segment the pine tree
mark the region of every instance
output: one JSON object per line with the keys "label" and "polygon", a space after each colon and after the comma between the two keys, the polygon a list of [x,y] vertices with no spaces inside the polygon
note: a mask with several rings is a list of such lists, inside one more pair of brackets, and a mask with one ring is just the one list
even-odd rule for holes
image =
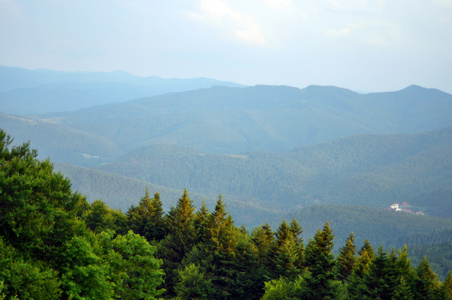
{"label": "pine tree", "polygon": [[264,274],[265,268],[260,262],[258,257],[257,250],[252,241],[250,236],[242,231],[237,235],[238,241],[235,251],[235,256],[232,267],[233,271],[232,273],[234,280],[233,287],[231,290],[231,299],[258,299],[262,298],[265,279]]}
{"label": "pine tree", "polygon": [[301,271],[301,264],[302,244],[299,239],[298,234],[300,230],[299,225],[294,221],[291,228],[284,219],[275,233],[275,241],[271,249],[270,255],[271,261],[271,271],[270,269],[271,278],[275,279],[282,277],[292,280],[296,278]]}
{"label": "pine tree", "polygon": [[163,260],[163,264],[162,267],[165,273],[165,288],[168,295],[174,295],[174,287],[176,283],[178,269],[181,267],[181,263],[184,258],[192,249],[196,240],[196,232],[194,222],[195,219],[193,201],[189,198],[187,190],[185,190],[182,196],[178,201],[176,207],[171,207],[170,211],[167,216],[165,224],[168,233],[158,246],[158,252],[157,256]]}
{"label": "pine tree", "polygon": [[447,292],[450,298],[452,299],[452,271],[449,271],[447,276],[445,280],[444,280],[442,284],[444,288]]}
{"label": "pine tree", "polygon": [[415,269],[415,276],[412,288],[415,299],[438,299],[438,295],[441,287],[438,278],[437,274],[435,274],[431,268],[429,263],[426,257],[425,257]]}
{"label": "pine tree", "polygon": [[340,249],[340,252],[336,262],[337,276],[341,281],[345,281],[352,273],[356,260],[355,254],[356,252],[356,247],[354,243],[354,234],[352,231],[346,242],[345,246]]}
{"label": "pine tree", "polygon": [[388,256],[388,253],[384,251],[382,246],[380,246],[376,255],[371,262],[369,270],[364,276],[364,284],[365,288],[361,291],[364,296],[377,299],[390,299],[394,296],[396,288],[398,287],[400,280],[397,274],[396,258],[394,254]]}
{"label": "pine tree", "polygon": [[128,227],[135,233],[145,237],[149,242],[156,241],[160,241],[165,235],[165,226],[163,216],[163,212],[162,203],[158,192],[155,193],[154,198],[150,198],[149,189],[146,187],[145,196],[141,198],[138,206],[136,207],[132,206],[127,212],[128,222]]}
{"label": "pine tree", "polygon": [[324,299],[328,297],[333,298],[337,295],[338,291],[334,282],[335,278],[333,270],[334,264],[334,257],[332,253],[334,235],[333,235],[328,222],[327,221],[322,230],[318,230],[314,237],[309,242],[305,251],[305,262],[307,269],[309,272],[307,276],[305,276],[305,282],[306,286],[305,295],[308,299]]}
{"label": "pine tree", "polygon": [[408,257],[408,252],[407,247],[405,244],[403,250],[398,250],[398,257],[397,262],[398,274],[403,277],[407,280],[410,281],[412,278],[412,270],[410,261]]}
{"label": "pine tree", "polygon": [[374,251],[372,246],[368,240],[369,239],[365,239],[365,240],[362,247],[361,248],[358,252],[358,254],[360,257],[365,250],[367,252],[367,256],[371,259],[373,259],[374,255]]}
{"label": "pine tree", "polygon": [[204,202],[203,200],[201,208],[196,212],[194,221],[194,225],[196,233],[196,243],[204,243],[207,237],[207,221],[209,217],[210,214],[206,206],[205,200]]}
{"label": "pine tree", "polygon": [[303,232],[302,228],[297,221],[295,217],[291,222],[290,225],[290,229],[294,237],[294,241],[296,245],[298,254],[298,259],[295,264],[296,265],[298,269],[302,270],[303,266],[303,258],[304,248],[303,239],[301,236],[302,232]]}
{"label": "pine tree", "polygon": [[267,266],[269,265],[269,257],[271,248],[274,241],[274,234],[272,230],[270,225],[266,222],[263,226],[260,226],[255,229],[252,234],[252,240],[257,249],[257,255],[259,260],[262,265]]}
{"label": "pine tree", "polygon": [[209,216],[207,220],[207,238],[205,244],[201,246],[206,255],[209,259],[204,262],[207,272],[211,276],[216,298],[230,298],[234,287],[234,278],[235,276],[233,266],[236,254],[235,252],[237,244],[237,234],[239,234],[239,230],[236,230],[233,224],[232,218],[226,211],[225,206],[220,195],[214,210]]}
{"label": "pine tree", "polygon": [[400,283],[395,290],[394,295],[392,298],[394,300],[410,300],[414,299],[413,294],[411,290],[410,285],[406,282],[405,278],[402,277]]}

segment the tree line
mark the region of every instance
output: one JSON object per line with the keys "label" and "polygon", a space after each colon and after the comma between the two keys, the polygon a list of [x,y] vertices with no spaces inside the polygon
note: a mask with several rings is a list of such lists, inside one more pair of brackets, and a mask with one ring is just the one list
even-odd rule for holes
{"label": "tree line", "polygon": [[450,299],[452,295],[452,273],[442,283],[431,269],[427,257],[414,267],[410,263],[406,248],[387,252],[380,246],[376,251],[367,240],[358,250],[352,232],[337,256],[333,255],[334,235],[328,221],[306,244],[302,237],[302,228],[295,218],[289,222],[284,220],[274,231],[267,223],[250,231],[235,225],[220,196],[213,210],[209,211],[205,205],[196,209],[186,190],[166,214],[158,192],[151,196],[147,189],[137,205],[124,212],[112,209],[101,200],[88,203],[84,197],[72,191],[70,181],[54,171],[49,160],[39,161],[35,150],[30,150],[29,144],[11,147],[12,140],[4,131],[0,131],[0,299],[189,299],[379,299]]}

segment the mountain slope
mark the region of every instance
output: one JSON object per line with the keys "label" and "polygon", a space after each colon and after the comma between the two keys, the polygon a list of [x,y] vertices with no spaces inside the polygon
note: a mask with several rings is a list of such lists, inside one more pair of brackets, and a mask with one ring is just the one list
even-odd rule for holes
{"label": "mountain slope", "polygon": [[[403,247],[403,244],[414,245],[413,238],[410,242],[410,237],[425,235],[431,235],[436,232],[447,230],[452,230],[452,220],[443,218],[421,215],[417,215],[385,210],[381,208],[375,208],[352,205],[337,205],[326,204],[322,205],[318,205],[292,211],[285,216],[286,221],[296,218],[303,228],[303,235],[306,240],[312,237],[318,229],[323,227],[324,223],[328,220],[335,236],[335,245],[336,250],[343,246],[349,234],[353,231],[355,236],[355,243],[360,248],[366,238],[376,247],[380,245],[384,245],[388,247]],[[450,235],[448,242],[452,241]]]}
{"label": "mountain slope", "polygon": [[[87,200],[91,202],[97,199],[101,199],[112,208],[116,209],[120,209],[125,212],[133,205],[138,205],[140,199],[144,196],[147,187],[151,193],[159,192],[162,200],[164,210],[169,211],[170,207],[177,204],[177,200],[183,195],[183,189],[174,189],[139,180],[110,173],[103,172],[91,169],[63,163],[54,163],[55,171],[60,172],[65,176],[69,178],[72,184],[72,189],[86,196]],[[222,198],[228,210],[234,218],[235,223],[239,225],[243,224],[249,228],[252,228],[266,219],[272,219],[282,214],[277,211],[271,210],[264,207],[238,200],[233,197],[227,196]],[[220,194],[212,195],[205,195],[188,190],[190,198],[193,200],[196,207],[200,208],[204,200],[208,209],[213,210]]]}
{"label": "mountain slope", "polygon": [[452,184],[452,127],[442,130],[426,133],[410,135],[367,135],[344,138],[331,143],[299,148],[288,154],[279,153],[248,153],[244,155],[232,155],[210,154],[176,146],[156,145],[142,148],[128,154],[113,162],[96,167],[100,170],[138,179],[173,188],[185,187],[194,192],[216,195],[220,193],[273,209],[290,209],[320,203],[350,204],[379,207],[386,207],[395,202],[408,202],[420,207],[417,209],[436,215],[452,218],[450,201],[444,200],[440,195],[449,195]]}
{"label": "mountain slope", "polygon": [[[220,87],[168,94],[87,109],[70,114],[54,115],[50,120],[63,123],[78,130],[91,132],[114,141],[123,151],[130,151],[139,147],[154,144],[169,144],[183,146],[205,152],[235,154],[252,151],[289,151],[300,145],[312,145],[358,134],[384,134],[407,133],[435,130],[452,125],[452,95],[433,90],[422,89],[419,97],[402,91],[387,95],[362,95],[345,89],[313,86],[302,90],[283,86],[256,86],[242,88]],[[412,108],[401,114],[399,103],[411,104]],[[428,105],[428,112],[424,116],[418,112],[425,110]]]}
{"label": "mountain slope", "polygon": [[0,112],[0,128],[4,130],[14,138],[14,144],[18,145],[23,143],[29,141],[33,149],[39,149],[39,158],[44,159],[49,157],[54,161],[64,162],[81,165],[90,166],[94,166],[104,162],[112,158],[122,154],[115,143],[103,137],[101,137],[88,131],[80,131],[72,128],[64,124],[38,119],[33,119],[5,114]]}

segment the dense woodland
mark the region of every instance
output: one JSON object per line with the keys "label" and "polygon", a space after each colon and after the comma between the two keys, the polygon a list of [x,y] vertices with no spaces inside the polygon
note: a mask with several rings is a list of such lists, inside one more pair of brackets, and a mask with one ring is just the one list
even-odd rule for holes
{"label": "dense woodland", "polygon": [[212,210],[203,205],[196,209],[186,190],[169,212],[164,212],[159,192],[152,195],[146,190],[137,205],[132,205],[125,213],[112,209],[101,200],[88,203],[85,197],[71,190],[71,182],[59,173],[55,173],[49,160],[37,160],[37,151],[29,149],[29,143],[11,147],[12,138],[0,130],[0,299],[153,299],[157,298],[178,299],[424,299],[450,299],[452,295],[452,272],[441,281],[431,267],[427,256],[414,265],[409,261],[410,248],[402,247],[398,250],[387,250],[366,240],[357,246],[352,231],[337,253],[333,255],[334,229],[328,221],[307,241],[302,239],[303,227],[294,219],[282,222],[274,229],[267,223],[250,230],[235,225],[220,196]]}

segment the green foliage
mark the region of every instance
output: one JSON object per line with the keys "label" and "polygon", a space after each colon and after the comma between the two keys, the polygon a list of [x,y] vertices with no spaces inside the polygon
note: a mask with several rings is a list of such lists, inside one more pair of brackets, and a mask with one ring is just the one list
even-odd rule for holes
{"label": "green foliage", "polygon": [[269,265],[269,263],[272,246],[274,242],[274,234],[269,224],[267,222],[263,225],[255,228],[252,234],[252,241],[257,249],[257,257],[261,264],[265,265]]}
{"label": "green foliage", "polygon": [[443,283],[443,286],[447,292],[450,298],[452,298],[452,271],[449,271],[447,276]]}
{"label": "green foliage", "polygon": [[146,192],[144,197],[142,197],[137,207],[132,206],[127,212],[128,226],[131,229],[136,233],[145,237],[149,241],[159,241],[163,239],[165,235],[165,230],[166,230],[163,217],[163,210],[162,203],[160,199],[160,194],[156,191],[154,198],[150,198],[149,191],[146,187]]}
{"label": "green foliage", "polygon": [[438,295],[440,291],[440,283],[437,276],[430,267],[430,265],[426,257],[422,261],[415,269],[416,276],[414,280],[412,288],[415,299],[439,299]]}
{"label": "green foliage", "polygon": [[334,266],[334,257],[332,253],[333,243],[334,236],[328,222],[326,222],[322,230],[319,230],[309,242],[306,248],[305,255],[305,262],[308,272],[307,276],[304,277],[306,282],[306,291],[303,292],[309,299],[323,299],[326,297],[334,297],[338,293],[337,286],[334,281],[335,280],[335,276],[333,268]]}
{"label": "green foliage", "polygon": [[[381,245],[376,255],[367,238],[355,258],[354,233],[350,234],[335,260],[333,252],[334,236],[329,222],[325,223],[322,230],[318,230],[304,248],[301,225],[295,219],[289,224],[284,220],[274,233],[269,224],[257,227],[249,234],[245,227],[236,227],[220,196],[211,213],[204,204],[197,212],[186,190],[169,212],[164,214],[158,192],[152,199],[147,189],[138,206],[132,206],[127,215],[111,209],[101,200],[88,204],[84,198],[70,190],[70,182],[59,174],[53,173],[52,165],[47,161],[42,162],[36,159],[36,152],[30,151],[27,144],[9,149],[10,138],[0,130],[1,145],[0,194],[0,298],[58,299],[62,298],[81,299],[154,299],[158,297],[191,299],[303,299],[450,299],[452,277],[451,272],[442,283],[426,258],[413,270],[409,256],[409,247],[387,253]],[[448,233],[447,227],[437,232]],[[127,225],[134,229],[125,233]]]}
{"label": "green foliage", "polygon": [[108,230],[112,230],[120,234],[125,234],[126,222],[127,218],[122,211],[118,210],[113,210],[101,200],[95,200],[91,205],[90,209],[84,213],[83,218],[85,220],[86,226],[96,233]]}
{"label": "green foliage", "polygon": [[111,243],[112,248],[114,252],[110,253],[112,269],[112,273],[116,274],[120,274],[125,277],[121,285],[116,287],[116,291],[115,295],[123,299],[154,299],[165,291],[157,288],[163,283],[163,271],[159,269],[163,261],[154,258],[156,247],[149,244],[144,237],[130,231],[125,235],[116,237]]}
{"label": "green foliage", "polygon": [[[149,245],[143,237],[130,233],[124,237],[120,235],[115,239],[110,241],[115,231],[119,233],[124,230],[125,216],[122,212],[112,210],[100,200],[90,205],[77,193],[72,193],[70,182],[61,175],[54,173],[49,161],[36,160],[37,152],[29,150],[29,144],[9,148],[12,140],[0,129],[0,281],[2,285],[0,297],[27,299],[108,299],[130,295],[132,299],[140,298],[151,299],[163,293],[156,288],[162,281],[163,272],[159,268],[161,262],[152,257],[155,249]],[[80,218],[86,219],[89,229]],[[89,228],[99,233],[95,235]],[[126,289],[118,289],[126,285]]]}
{"label": "green foliage", "polygon": [[264,300],[276,300],[285,299],[289,300],[296,299],[300,299],[300,295],[303,293],[304,281],[303,277],[299,276],[295,281],[290,281],[284,278],[274,279],[265,283],[265,292],[262,298]]}
{"label": "green foliage", "polygon": [[289,279],[295,279],[301,271],[302,262],[303,246],[302,242],[299,236],[301,232],[301,228],[298,224],[294,218],[290,227],[284,219],[275,234],[275,241],[271,249],[272,275],[270,276],[274,279],[282,277]]}
{"label": "green foliage", "polygon": [[162,267],[165,273],[165,288],[169,294],[174,294],[174,289],[177,277],[177,272],[181,265],[183,259],[191,250],[196,240],[195,219],[194,208],[192,200],[188,197],[188,193],[185,189],[183,196],[178,201],[176,207],[171,207],[170,211],[166,217],[165,224],[168,233],[158,246],[158,257],[163,259],[163,263]]}
{"label": "green foliage", "polygon": [[211,279],[206,277],[204,273],[201,271],[199,266],[194,264],[189,264],[182,270],[178,271],[179,280],[175,288],[178,297],[182,299],[212,299],[213,295],[213,291]]}
{"label": "green foliage", "polygon": [[108,270],[106,265],[102,263],[101,258],[95,254],[92,246],[89,241],[82,237],[75,237],[64,245],[64,249],[61,254],[64,264],[61,268],[63,273],[62,278],[62,287],[65,293],[69,298],[80,299],[109,299],[113,294],[112,284],[108,281]]}
{"label": "green foliage", "polygon": [[356,247],[354,243],[354,236],[353,231],[349,236],[349,237],[344,247],[342,247],[337,258],[336,264],[337,278],[343,281],[347,279],[352,273],[356,260],[355,256],[356,252]]}
{"label": "green foliage", "polygon": [[0,299],[8,297],[8,299],[15,297],[22,299],[60,299],[61,295],[60,283],[56,272],[38,261],[28,260],[24,260],[23,256],[14,248],[6,244],[6,243],[0,235]]}
{"label": "green foliage", "polygon": [[395,290],[400,282],[397,272],[395,262],[384,250],[380,246],[375,257],[373,258],[368,272],[364,274],[364,283],[365,289],[361,291],[361,294],[371,298],[390,299],[394,296]]}

